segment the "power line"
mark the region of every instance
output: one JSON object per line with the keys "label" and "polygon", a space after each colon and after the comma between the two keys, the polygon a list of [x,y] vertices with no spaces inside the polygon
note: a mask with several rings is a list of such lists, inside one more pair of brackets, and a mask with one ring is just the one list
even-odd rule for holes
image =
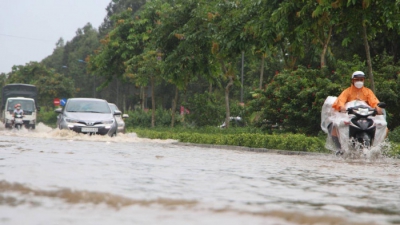
{"label": "power line", "polygon": [[53,41],[41,39],[26,37],[17,36],[5,34],[0,33],[0,36],[3,36],[15,38],[25,39],[37,41],[48,42],[53,42]]}

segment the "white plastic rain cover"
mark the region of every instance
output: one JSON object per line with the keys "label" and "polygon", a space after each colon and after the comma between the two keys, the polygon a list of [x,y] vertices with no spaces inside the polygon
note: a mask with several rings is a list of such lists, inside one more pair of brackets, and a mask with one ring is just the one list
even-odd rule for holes
{"label": "white plastic rain cover", "polygon": [[[355,115],[349,115],[346,113],[342,113],[332,108],[333,103],[336,101],[337,97],[333,96],[329,96],[325,101],[321,113],[321,128],[325,133],[329,134],[328,127],[332,122],[333,127],[334,126],[338,128],[339,134],[339,140],[341,144],[342,150],[348,150],[349,140],[349,125],[350,119]],[[378,145],[383,142],[386,136],[387,123],[384,115],[378,115],[376,116],[370,116],[374,121],[376,125],[376,130],[374,140],[372,144],[373,147]],[[364,105],[368,106],[367,102],[356,100],[349,102],[345,104],[346,110],[347,108],[356,106],[360,105]],[[335,148],[331,137],[328,135],[326,143],[326,148],[331,150],[335,150]]]}

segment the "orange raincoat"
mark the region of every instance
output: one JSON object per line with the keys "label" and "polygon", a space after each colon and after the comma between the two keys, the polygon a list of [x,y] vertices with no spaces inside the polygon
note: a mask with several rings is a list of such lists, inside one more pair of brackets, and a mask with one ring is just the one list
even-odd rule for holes
{"label": "orange raincoat", "polygon": [[339,96],[332,106],[335,110],[340,110],[340,107],[344,107],[346,103],[355,100],[361,100],[366,102],[370,107],[375,108],[379,102],[379,101],[371,89],[364,87],[360,89],[356,88],[353,84],[349,88],[345,89]]}

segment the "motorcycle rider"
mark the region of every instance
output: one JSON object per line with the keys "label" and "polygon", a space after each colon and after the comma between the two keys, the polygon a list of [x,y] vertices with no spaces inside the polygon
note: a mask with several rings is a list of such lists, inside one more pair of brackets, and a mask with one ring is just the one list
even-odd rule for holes
{"label": "motorcycle rider", "polygon": [[17,104],[13,107],[15,108],[13,112],[13,116],[12,125],[14,125],[15,117],[17,114],[21,114],[19,115],[24,116],[24,112],[21,108],[21,104]]}
{"label": "motorcycle rider", "polygon": [[[378,98],[375,95],[372,90],[364,86],[365,74],[361,71],[356,71],[352,74],[351,81],[351,86],[343,91],[338,97],[331,107],[340,112],[346,112],[345,103],[356,100],[364,101],[366,103],[372,108],[376,108],[378,116],[383,114],[382,109],[377,106],[379,102]],[[341,150],[341,145],[339,141],[339,137],[338,128],[331,124],[328,126],[331,136],[336,148],[338,149],[338,153],[342,153]]]}

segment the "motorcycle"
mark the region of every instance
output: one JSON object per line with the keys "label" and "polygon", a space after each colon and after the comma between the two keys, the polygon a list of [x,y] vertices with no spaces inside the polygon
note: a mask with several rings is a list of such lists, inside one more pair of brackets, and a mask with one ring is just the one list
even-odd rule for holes
{"label": "motorcycle", "polygon": [[23,118],[22,120],[23,116],[20,114],[16,114],[14,117],[14,128],[17,128],[15,129],[20,130],[22,128],[23,124]]}
{"label": "motorcycle", "polygon": [[[358,105],[360,106],[351,107],[347,109],[348,115],[354,115],[354,117],[350,119],[349,126],[349,138],[352,142],[352,149],[359,150],[365,148],[370,149],[374,141],[375,137],[376,129],[376,125],[375,121],[371,118],[377,115],[377,110],[363,105]],[[382,102],[377,105],[381,108],[385,108],[387,103]]]}
{"label": "motorcycle", "polygon": [[[387,137],[387,129],[386,114],[385,110],[386,104],[382,102],[377,105],[384,111],[384,115],[377,115],[376,109],[371,108],[363,101],[356,100],[346,103],[347,113],[343,113],[333,110],[332,105],[338,97],[330,96],[325,100],[321,113],[321,127],[324,132],[328,134],[325,147],[336,153],[336,155],[343,155],[356,158],[362,155],[366,156],[373,152],[373,153],[377,153],[381,152],[381,145]],[[334,127],[337,129],[337,136],[332,136],[332,132]]]}

